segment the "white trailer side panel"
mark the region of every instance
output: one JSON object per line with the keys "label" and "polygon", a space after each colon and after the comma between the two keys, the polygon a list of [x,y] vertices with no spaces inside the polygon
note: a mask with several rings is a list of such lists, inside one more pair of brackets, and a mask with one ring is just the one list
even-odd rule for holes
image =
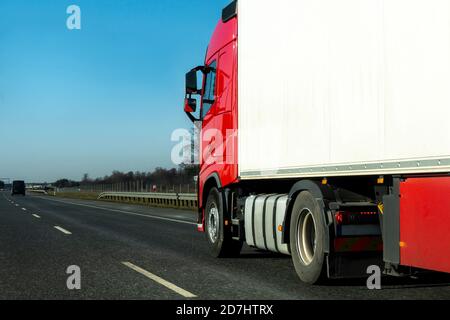
{"label": "white trailer side panel", "polygon": [[238,0],[239,46],[239,169],[241,178],[299,176],[319,176],[425,172],[450,172],[450,0]]}

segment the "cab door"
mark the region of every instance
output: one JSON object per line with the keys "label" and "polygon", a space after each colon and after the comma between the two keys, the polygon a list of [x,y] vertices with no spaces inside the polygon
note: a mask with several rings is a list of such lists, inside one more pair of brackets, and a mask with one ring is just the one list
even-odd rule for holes
{"label": "cab door", "polygon": [[204,80],[203,89],[201,115],[202,121],[201,146],[200,155],[201,171],[203,172],[207,170],[215,164],[214,158],[216,145],[218,139],[217,134],[217,120],[216,122],[217,108],[216,94],[217,86],[217,73],[218,57],[214,56],[207,65],[209,72],[207,72]]}
{"label": "cab door", "polygon": [[217,72],[217,82],[216,99],[218,103],[216,119],[217,123],[217,127],[221,132],[222,139],[220,148],[216,155],[218,163],[222,163],[224,167],[222,171],[225,178],[226,182],[231,182],[237,177],[237,173],[233,172],[233,167],[237,162],[237,155],[235,149],[237,145],[236,136],[237,123],[235,123],[237,112],[233,112],[233,108],[235,107],[236,99],[235,93],[236,85],[234,70],[235,70],[235,60],[237,56],[237,49],[234,41],[222,48],[219,54],[219,66]]}

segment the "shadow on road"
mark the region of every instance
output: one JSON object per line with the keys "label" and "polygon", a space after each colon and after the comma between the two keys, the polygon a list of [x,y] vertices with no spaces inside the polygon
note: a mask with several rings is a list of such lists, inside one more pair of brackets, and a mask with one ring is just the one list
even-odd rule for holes
{"label": "shadow on road", "polygon": [[[434,272],[426,272],[412,277],[404,276],[406,277],[383,276],[382,281],[382,290],[390,290],[429,288],[450,287],[450,276],[449,274]],[[244,247],[243,251],[239,257],[239,259],[269,259],[290,262],[291,257],[284,255],[265,251],[252,248]],[[367,277],[361,277],[363,278],[345,279],[339,279],[329,280],[318,286],[323,288],[330,287],[330,288],[337,287],[361,287],[366,288],[367,284]]]}
{"label": "shadow on road", "polygon": [[[401,277],[383,276],[382,281],[382,290],[396,290],[410,288],[421,288],[444,287],[450,287],[450,275],[439,273],[429,273],[414,277]],[[320,286],[325,287],[366,287],[367,278],[357,278],[355,279],[341,279],[331,280]]]}
{"label": "shadow on road", "polygon": [[268,259],[268,258],[284,260],[290,260],[292,259],[288,256],[281,254],[274,253],[263,251],[256,250],[253,252],[245,252],[240,254],[239,257],[241,259]]}

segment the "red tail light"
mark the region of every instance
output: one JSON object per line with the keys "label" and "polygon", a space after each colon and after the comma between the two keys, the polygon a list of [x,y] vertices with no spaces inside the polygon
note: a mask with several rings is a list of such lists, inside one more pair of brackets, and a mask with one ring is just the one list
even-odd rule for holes
{"label": "red tail light", "polygon": [[344,219],[343,217],[343,213],[341,212],[336,212],[335,217],[337,225],[338,224],[342,224]]}
{"label": "red tail light", "polygon": [[378,223],[378,212],[374,211],[339,211],[335,213],[335,220],[338,225],[353,225],[370,224],[374,224]]}

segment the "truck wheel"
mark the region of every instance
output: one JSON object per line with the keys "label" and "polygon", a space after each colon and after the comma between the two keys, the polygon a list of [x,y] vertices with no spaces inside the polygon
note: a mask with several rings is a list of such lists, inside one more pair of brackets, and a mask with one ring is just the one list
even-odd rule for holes
{"label": "truck wheel", "polygon": [[208,197],[205,209],[206,218],[206,236],[210,246],[212,256],[219,258],[234,257],[239,256],[243,243],[232,239],[231,232],[228,228],[225,228],[225,220],[223,210],[220,199],[220,194],[217,188],[213,188],[210,192]]}
{"label": "truck wheel", "polygon": [[316,284],[326,278],[325,257],[324,249],[325,239],[325,233],[322,213],[318,203],[310,192],[305,191],[300,193],[295,202],[291,216],[290,231],[290,242],[292,258],[297,274],[302,281],[308,284]]}

